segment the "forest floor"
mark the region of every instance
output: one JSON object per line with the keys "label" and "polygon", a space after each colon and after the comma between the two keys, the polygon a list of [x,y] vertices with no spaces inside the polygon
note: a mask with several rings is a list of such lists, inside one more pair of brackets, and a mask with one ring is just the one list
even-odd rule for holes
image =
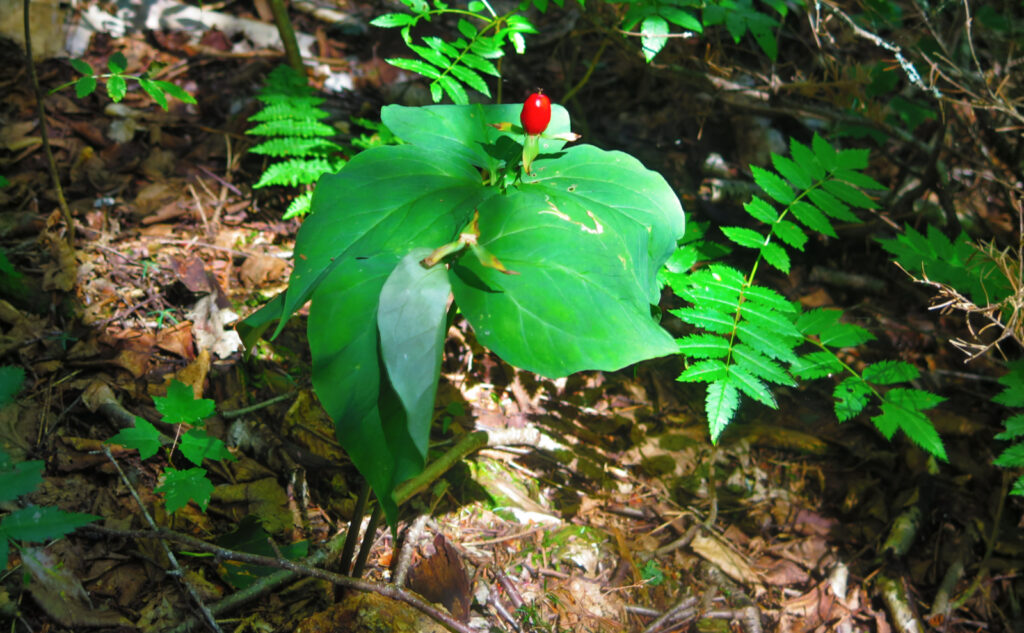
{"label": "forest floor", "polygon": [[[291,190],[253,190],[265,163],[245,151],[256,142],[245,134],[263,76],[281,60],[263,50],[250,51],[213,30],[197,43],[181,32],[95,35],[83,57],[98,69],[118,50],[135,74],[154,61],[165,65],[159,76],[194,94],[198,106],[173,100],[165,112],[134,86],[117,109],[102,91],[80,100],[69,89],[46,97],[49,138],[77,227],[73,248],[67,245],[42,147],[32,87],[19,49],[0,49],[0,170],[12,183],[0,192],[0,241],[25,286],[0,302],[4,363],[23,366],[28,380],[16,403],[0,411],[0,442],[14,460],[45,459],[45,482],[30,502],[99,515],[105,532],[86,528],[49,545],[38,555],[61,572],[30,570],[17,549],[0,575],[0,620],[8,631],[170,631],[189,620],[204,628],[196,598],[212,610],[223,632],[435,630],[403,604],[357,591],[338,601],[330,581],[303,576],[234,604],[231,597],[271,571],[175,545],[185,577],[174,577],[133,496],[132,488],[159,526],[226,547],[255,540],[254,551],[278,555],[300,542],[311,554],[346,529],[360,485],[311,389],[303,314],[296,315],[281,337],[246,359],[233,334],[230,313],[245,317],[286,286],[298,221],[280,220]],[[951,461],[937,466],[902,436],[886,442],[866,419],[837,424],[827,384],[781,392],[778,412],[748,403],[716,447],[709,442],[701,390],[678,383],[679,361],[659,360],[616,373],[589,372],[554,381],[517,371],[481,348],[463,322],[453,326],[447,343],[432,450],[438,453],[473,429],[516,432],[534,441],[476,451],[403,508],[399,535],[419,518],[408,587],[480,631],[902,630],[892,604],[904,604],[939,631],[1019,630],[1020,504],[1007,497],[1007,476],[990,463],[1002,413],[990,401],[1000,369],[983,360],[969,366],[946,341],[961,332],[961,321],[927,312],[928,296],[890,263],[871,237],[885,226],[884,211],[865,228],[843,227],[840,240],[813,245],[789,277],[772,283],[805,306],[839,305],[876,335],[869,359],[902,358],[923,369],[922,384],[948,398],[933,414]],[[769,138],[794,133],[795,120],[731,107],[694,80],[611,47],[598,74],[566,105],[589,143],[631,152],[667,178],[690,210],[711,221],[730,216],[729,204],[710,201],[701,167],[716,153],[739,180],[747,163],[766,164]],[[228,441],[239,460],[210,470],[218,489],[205,513],[193,504],[168,517],[155,490],[166,460],[115,447],[107,457],[102,444],[125,426],[122,410],[161,425],[152,397],[163,396],[174,378],[217,403],[207,431]],[[345,34],[296,12],[296,30],[316,35],[321,65],[351,79],[351,88],[326,103],[344,135],[360,133],[349,117],[375,118],[385,102],[421,102],[424,87],[382,61],[402,51],[392,33],[354,29]],[[572,69],[593,56],[597,38],[559,35],[552,13],[534,49],[506,65],[505,101],[515,101],[541,83],[555,100],[580,77]],[[386,527],[375,534],[365,579],[387,584],[399,555]],[[50,60],[38,66],[44,91],[76,77],[66,61]],[[908,553],[897,557],[886,540],[908,515],[915,530]],[[868,283],[855,286],[833,271],[855,271]],[[942,581],[957,564],[963,572],[949,588]],[[701,57],[696,42],[677,55]],[[373,8],[361,5],[359,23],[373,17]],[[935,610],[942,596],[955,607]]]}

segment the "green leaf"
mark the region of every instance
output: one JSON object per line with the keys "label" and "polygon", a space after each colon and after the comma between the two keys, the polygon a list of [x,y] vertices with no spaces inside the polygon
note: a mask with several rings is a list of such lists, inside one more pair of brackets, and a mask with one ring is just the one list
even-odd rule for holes
{"label": "green leaf", "polygon": [[773,231],[783,242],[801,251],[802,251],[808,239],[807,235],[800,227],[793,223],[786,220],[780,220],[774,224]]}
{"label": "green leaf", "polygon": [[451,69],[452,74],[458,79],[473,89],[489,97],[491,96],[489,89],[484,79],[474,71],[465,66],[453,65]]}
{"label": "green leaf", "polygon": [[118,75],[126,71],[127,61],[124,54],[120,52],[116,52],[108,58],[107,64],[111,73]]}
{"label": "green leaf", "polygon": [[486,59],[477,55],[470,53],[464,53],[461,60],[465,65],[476,70],[495,77],[502,76],[493,63]]}
{"label": "green leaf", "polygon": [[171,82],[159,80],[154,80],[153,83],[165,93],[185,103],[192,104],[196,104],[197,102],[195,98],[182,88]]}
{"label": "green leaf", "polygon": [[227,448],[223,441],[209,435],[206,431],[198,429],[191,429],[182,436],[179,449],[183,456],[197,466],[201,466],[204,459],[210,459],[216,461],[224,460],[233,461],[237,459]]}
{"label": "green leaf", "polygon": [[[218,545],[231,550],[272,557],[282,556],[289,560],[299,560],[308,555],[309,542],[304,540],[286,545],[273,543],[271,536],[260,524],[256,517],[250,515],[243,518],[234,531],[217,538],[214,542]],[[218,564],[218,572],[227,583],[237,590],[252,586],[259,580],[276,572],[278,568],[224,560]]]}
{"label": "green leaf", "polygon": [[680,382],[712,382],[723,380],[728,376],[729,368],[723,361],[716,359],[706,359],[694,363],[687,368],[676,380]]}
{"label": "green leaf", "polygon": [[881,414],[871,419],[886,438],[891,438],[897,429],[901,430],[915,443],[929,453],[944,461],[948,461],[941,439],[931,422],[921,411],[932,407],[945,399],[924,390],[896,388],[884,394]]}
{"label": "green leaf", "polygon": [[455,79],[450,75],[440,75],[436,81],[453,102],[457,105],[467,105],[469,102],[468,96],[463,86]]}
{"label": "green leaf", "polygon": [[11,365],[0,366],[0,407],[4,407],[13,402],[15,397],[22,387],[25,377],[25,373],[23,368]]}
{"label": "green leaf", "polygon": [[387,58],[386,62],[398,68],[419,74],[431,79],[435,79],[440,76],[441,71],[435,67],[421,60],[402,58]]}
{"label": "green leaf", "polygon": [[838,199],[849,205],[858,208],[871,209],[877,208],[877,204],[873,200],[858,189],[844,182],[836,180],[827,180],[822,183],[822,187]]}
{"label": "green leaf", "polygon": [[836,165],[838,169],[851,170],[864,170],[868,165],[870,151],[867,149],[847,149],[838,151],[836,158]]}
{"label": "green leaf", "polygon": [[708,419],[710,435],[713,443],[717,443],[721,434],[734,416],[739,403],[739,394],[737,388],[720,380],[708,385],[705,405],[705,409]]}
{"label": "green leaf", "polygon": [[849,170],[840,169],[835,171],[833,175],[836,179],[841,180],[860,188],[881,190],[885,190],[886,187],[874,179],[861,173]]}
{"label": "green leaf", "polygon": [[93,93],[97,87],[97,81],[96,77],[90,75],[79,78],[75,83],[76,98],[83,98]]}
{"label": "green leaf", "polygon": [[810,188],[813,184],[812,177],[801,166],[791,159],[772,153],[771,158],[774,169],[797,188],[801,190]]}
{"label": "green leaf", "polygon": [[1024,496],[1024,476],[1017,479],[1014,483],[1009,493],[1011,495],[1020,496]]}
{"label": "green leaf", "polygon": [[767,332],[746,321],[741,321],[737,327],[737,334],[741,340],[768,357],[778,359],[788,363],[793,363],[797,358],[789,341],[782,339],[773,332]]}
{"label": "green leaf", "polygon": [[765,236],[752,229],[744,227],[721,227],[721,231],[732,241],[740,246],[756,249],[760,250],[766,240]]}
{"label": "green leaf", "polygon": [[838,359],[831,352],[820,350],[812,352],[800,357],[790,365],[790,371],[799,378],[806,380],[816,379],[845,371],[845,369]]}
{"label": "green leaf", "polygon": [[11,512],[0,521],[0,532],[4,533],[7,538],[14,540],[32,542],[42,542],[63,536],[80,527],[101,519],[101,517],[90,514],[66,512],[55,507],[47,506],[31,506]]}
{"label": "green leaf", "polygon": [[680,353],[693,358],[723,358],[729,355],[730,349],[729,341],[722,337],[706,334],[692,334],[677,340]]}
{"label": "green leaf", "polygon": [[750,374],[776,384],[787,386],[796,386],[795,382],[782,368],[779,364],[747,345],[739,344],[732,349],[732,353],[738,365]]}
{"label": "green leaf", "polygon": [[153,396],[155,408],[163,415],[163,421],[170,424],[182,423],[195,424],[215,413],[215,401],[208,399],[196,399],[193,388],[175,379],[171,381],[167,391],[167,397]]}
{"label": "green leaf", "polygon": [[1004,450],[994,462],[994,465],[1005,468],[1018,468],[1024,466],[1024,443],[1018,443]]}
{"label": "green leaf", "polygon": [[748,202],[744,204],[744,209],[753,217],[758,220],[767,224],[773,224],[778,220],[779,215],[775,208],[769,203],[759,197],[755,196]]}
{"label": "green leaf", "polygon": [[392,447],[409,446],[415,450],[398,453],[399,460],[410,460],[410,465],[396,467],[400,471],[419,472],[425,462],[446,330],[447,302],[451,289],[446,268],[442,264],[425,269],[419,262],[432,253],[430,248],[418,248],[403,257],[384,283],[380,293],[377,317],[381,351],[388,377],[404,408],[407,422],[407,432],[402,440],[392,443]]}
{"label": "green leaf", "polygon": [[838,166],[837,153],[835,149],[819,135],[815,133],[812,139],[812,149],[817,161],[826,172],[831,172]]}
{"label": "green leaf", "polygon": [[791,137],[790,140],[790,153],[794,161],[802,169],[815,181],[821,180],[826,176],[826,172],[817,159],[814,154],[807,146],[800,143]]}
{"label": "green leaf", "polygon": [[413,15],[401,13],[391,13],[379,16],[371,21],[370,24],[381,28],[395,28],[414,24],[417,18]]}
{"label": "green leaf", "polygon": [[110,98],[116,103],[121,101],[126,94],[127,90],[126,80],[121,75],[113,75],[108,78],[107,83],[107,91]]}
{"label": "green leaf", "polygon": [[861,223],[860,219],[850,211],[849,207],[843,203],[839,199],[822,189],[817,188],[808,190],[807,196],[817,207],[827,215],[831,217],[842,221],[854,223]]}
{"label": "green leaf", "polygon": [[753,399],[771,408],[776,409],[778,408],[776,401],[767,386],[759,379],[747,372],[744,368],[739,365],[734,365],[730,370],[730,384],[735,386],[744,393]]}
{"label": "green leaf", "polygon": [[771,172],[756,166],[751,165],[750,168],[756,184],[770,197],[774,200],[784,205],[790,205],[795,199],[795,194],[789,185],[781,178],[777,175]]}
{"label": "green leaf", "polygon": [[767,263],[785,274],[790,273],[790,259],[788,254],[785,249],[776,243],[769,242],[761,246],[760,250],[762,255]]}
{"label": "green leaf", "polygon": [[460,18],[457,24],[457,28],[460,34],[468,40],[473,40],[476,36],[479,30],[472,23],[465,19]]}
{"label": "green leaf", "polygon": [[996,435],[994,439],[1003,440],[1011,440],[1024,434],[1024,413],[1018,413],[1007,419],[1004,423],[1006,430]]}
{"label": "green leaf", "polygon": [[73,68],[82,75],[90,76],[95,74],[93,69],[89,63],[82,59],[76,58],[72,58],[70,62]]}
{"label": "green leaf", "polygon": [[671,310],[669,312],[684,322],[704,329],[717,334],[726,334],[733,330],[735,322],[735,318],[721,312],[705,308],[694,307]]}
{"label": "green leaf", "polygon": [[204,468],[196,467],[185,470],[178,470],[168,466],[163,472],[163,483],[153,490],[165,494],[165,504],[168,514],[172,514],[193,500],[205,512],[215,487],[207,477],[207,472]]}
{"label": "green leaf", "polygon": [[699,33],[703,33],[703,27],[699,19],[692,14],[676,7],[666,4],[661,4],[658,8],[659,15],[670,22],[688,31]]}
{"label": "green leaf", "polygon": [[744,291],[746,296],[749,300],[753,300],[767,307],[781,312],[787,314],[793,314],[797,311],[796,307],[775,290],[761,286],[751,285]]}
{"label": "green leaf", "polygon": [[803,201],[797,201],[789,208],[796,219],[813,231],[832,237],[837,237],[832,225],[822,212],[816,207]]}
{"label": "green leaf", "polygon": [[875,384],[892,384],[911,381],[919,377],[919,372],[917,368],[910,364],[903,361],[893,360],[883,360],[868,366],[861,372],[862,378],[866,381]]}
{"label": "green leaf", "polygon": [[41,460],[35,460],[17,463],[13,468],[0,471],[0,502],[14,501],[18,497],[32,492],[43,482],[42,473],[45,468],[45,462]]}
{"label": "green leaf", "polygon": [[121,429],[116,435],[107,440],[105,444],[114,444],[138,450],[140,459],[145,460],[156,454],[161,446],[160,433],[156,427],[141,417],[135,415],[134,427]]}
{"label": "green leaf", "polygon": [[834,395],[836,400],[834,408],[838,421],[843,422],[853,418],[861,412],[867,404],[868,398],[871,393],[870,387],[862,380],[855,376],[850,376],[835,386]]}
{"label": "green leaf", "polygon": [[836,323],[819,335],[819,339],[822,344],[833,348],[855,347],[867,341],[875,339],[873,335],[863,328],[854,324],[840,323]]}
{"label": "green leaf", "polygon": [[646,62],[651,62],[658,53],[663,49],[666,44],[669,31],[668,24],[665,19],[659,16],[648,16],[643,21],[641,25],[641,31],[642,35],[641,40],[643,54]]}
{"label": "green leaf", "polygon": [[164,93],[154,81],[144,78],[139,78],[140,87],[155,100],[162,109],[167,110],[168,108],[168,103]]}

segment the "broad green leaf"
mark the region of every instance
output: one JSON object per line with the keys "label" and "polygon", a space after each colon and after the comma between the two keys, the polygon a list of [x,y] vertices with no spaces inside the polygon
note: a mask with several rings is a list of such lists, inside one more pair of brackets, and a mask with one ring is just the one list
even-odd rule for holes
{"label": "broad green leaf", "polygon": [[866,329],[854,324],[842,323],[836,323],[819,334],[819,339],[822,344],[834,348],[855,347],[867,341],[875,339]]}
{"label": "broad green leaf", "polygon": [[69,533],[80,527],[101,519],[101,517],[90,514],[66,512],[56,507],[48,506],[30,506],[12,512],[0,520],[0,531],[12,540],[34,542],[41,542],[60,537]]}
{"label": "broad green leaf", "polygon": [[740,246],[756,249],[760,249],[765,243],[765,236],[754,230],[744,227],[736,227],[726,226],[721,228],[722,232],[732,241]]}
{"label": "broad green leaf", "polygon": [[619,165],[619,169],[593,170],[602,163],[600,150],[578,152],[574,147],[566,155],[579,154],[579,162],[551,174],[538,161],[539,180],[480,205],[480,244],[517,275],[506,275],[465,256],[456,264],[452,281],[455,299],[481,342],[511,364],[553,378],[585,369],[615,370],[644,359],[675,353],[678,349],[672,337],[651,318],[650,307],[657,294],[656,273],[675,247],[668,235],[681,236],[681,210],[675,207],[680,222],[673,231],[659,215],[666,212],[670,190],[657,202],[655,192],[640,185],[646,179],[638,170],[626,177],[629,165]]}
{"label": "broad green leaf", "polygon": [[836,165],[838,169],[853,170],[864,170],[868,165],[870,151],[867,149],[847,149],[838,151],[836,158]]}
{"label": "broad green leaf", "polygon": [[118,445],[138,450],[140,459],[145,460],[156,454],[161,446],[160,433],[156,427],[141,417],[135,415],[134,427],[121,429],[118,433],[104,443]]}
{"label": "broad green leaf", "polygon": [[713,443],[717,443],[721,434],[734,416],[739,403],[739,396],[737,388],[723,381],[708,384],[705,405],[705,409],[708,419],[710,435]]}
{"label": "broad green leaf", "polygon": [[[283,302],[281,316],[285,319],[310,298],[317,285],[339,265],[359,257],[372,257],[382,252],[394,253],[418,246],[437,247],[453,238],[462,225],[470,219],[473,209],[484,195],[494,195],[481,187],[479,173],[459,158],[440,149],[433,151],[411,145],[376,147],[357,154],[337,174],[325,174],[318,183],[312,202],[312,211],[297,234],[295,264]],[[277,333],[285,326],[283,320],[278,323]],[[384,121],[389,128],[397,132],[390,122]]]}
{"label": "broad green leaf", "polygon": [[164,92],[172,97],[176,98],[184,103],[193,104],[197,103],[196,98],[182,88],[171,82],[159,80],[154,80],[153,83]]}
{"label": "broad green leaf", "polygon": [[207,477],[207,472],[204,468],[196,467],[185,470],[178,470],[168,466],[163,472],[163,483],[153,491],[165,494],[165,506],[168,514],[172,514],[193,500],[205,512],[215,487]]}
{"label": "broad green leaf", "polygon": [[770,203],[755,195],[749,202],[744,204],[744,209],[753,217],[758,220],[767,224],[773,224],[778,220],[779,215],[775,208]]}
{"label": "broad green leaf", "polygon": [[154,407],[162,414],[164,422],[171,424],[183,423],[194,424],[199,422],[213,414],[215,410],[215,402],[210,399],[197,399],[192,387],[174,379],[167,388],[167,397],[153,396]]}
{"label": "broad green leaf", "polygon": [[692,334],[676,340],[678,342],[680,353],[693,358],[722,358],[728,355],[730,351],[730,346],[728,341],[724,337],[706,334]]}
{"label": "broad green leaf", "polygon": [[839,321],[842,315],[842,310],[822,308],[816,308],[816,309],[805,311],[796,319],[796,327],[803,335],[818,335],[830,328]]}
{"label": "broad green leaf", "polygon": [[14,501],[17,497],[34,491],[43,482],[42,473],[45,467],[45,462],[41,460],[34,460],[17,463],[11,470],[0,471],[0,502]]}
{"label": "broad green leaf", "polygon": [[703,33],[703,26],[697,17],[692,14],[677,7],[667,4],[659,4],[658,9],[659,15],[668,21],[686,30],[698,33]]}
{"label": "broad green leaf", "polygon": [[774,173],[759,167],[751,165],[750,168],[756,184],[770,197],[774,200],[784,205],[790,205],[795,199],[795,195],[791,187],[784,180]]}
{"label": "broad green leaf", "polygon": [[226,446],[222,440],[211,436],[205,431],[197,429],[191,429],[182,436],[179,449],[183,456],[197,466],[201,466],[204,459],[210,459],[216,461],[224,460],[235,461],[236,457],[228,451]]}
{"label": "broad green leaf", "polygon": [[795,202],[789,209],[797,219],[811,230],[821,233],[830,237],[838,237],[826,216],[815,206],[801,200]]}
{"label": "broad green leaf", "polygon": [[792,160],[772,152],[771,157],[772,163],[775,170],[790,182],[794,186],[799,190],[808,189],[813,185],[813,181],[811,177],[799,164]]}
{"label": "broad green leaf", "polygon": [[[419,471],[425,462],[446,330],[447,301],[451,290],[447,270],[442,264],[426,269],[419,262],[431,253],[431,248],[418,248],[403,257],[384,283],[380,293],[377,314],[381,353],[389,379],[404,408],[408,427],[402,441],[392,443],[393,448],[405,443],[415,448],[411,465],[398,467],[399,471]],[[410,455],[396,452],[400,457],[408,459]]]}
{"label": "broad green leaf", "polygon": [[911,381],[919,377],[919,372],[917,368],[907,362],[895,360],[883,360],[868,366],[861,372],[862,378],[866,381],[875,384],[892,384]]}
{"label": "broad green leaf", "polygon": [[793,223],[786,220],[778,220],[773,227],[773,232],[784,242],[792,247],[802,251],[808,239],[807,235],[800,227]]}
{"label": "broad green leaf", "polygon": [[760,249],[762,256],[767,263],[785,274],[790,273],[790,259],[788,254],[785,249],[778,244],[773,242],[769,242],[762,245]]}
{"label": "broad green leaf", "polygon": [[862,380],[855,376],[849,376],[839,383],[834,390],[834,396],[836,400],[834,407],[837,418],[841,423],[851,419],[860,413],[866,405],[871,391],[869,386]]}
{"label": "broad green leaf", "polygon": [[659,16],[647,16],[641,24],[641,31],[642,35],[641,39],[642,51],[646,62],[650,62],[664,47],[667,41],[667,36],[669,32],[668,24],[665,19]]}

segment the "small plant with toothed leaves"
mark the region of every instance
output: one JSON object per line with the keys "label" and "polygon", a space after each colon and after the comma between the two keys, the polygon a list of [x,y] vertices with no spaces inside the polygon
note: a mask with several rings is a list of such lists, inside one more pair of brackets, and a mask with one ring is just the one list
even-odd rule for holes
{"label": "small plant with toothed leaves", "polygon": [[168,110],[168,97],[176,98],[185,103],[196,104],[196,99],[172,82],[154,79],[152,75],[159,69],[152,65],[139,75],[124,74],[128,65],[127,60],[122,53],[118,52],[111,55],[106,63],[110,73],[97,74],[88,62],[81,59],[72,59],[70,63],[82,76],[76,80],[57,87],[51,92],[57,92],[74,84],[77,98],[83,98],[94,93],[102,82],[106,82],[106,91],[111,100],[116,103],[120,102],[127,94],[129,80],[137,81],[142,89],[153,98],[162,109]]}
{"label": "small plant with toothed leaves", "polygon": [[944,400],[935,394],[905,384],[919,377],[918,369],[903,361],[883,360],[857,369],[839,355],[842,349],[859,346],[874,337],[863,327],[843,321],[841,310],[820,308],[805,311],[772,289],[754,282],[762,263],[788,274],[790,270],[789,248],[802,251],[809,239],[807,231],[833,238],[837,237],[831,221],[860,222],[851,209],[873,209],[877,205],[863,190],[882,190],[883,186],[862,172],[868,161],[867,149],[837,150],[816,134],[810,147],[791,140],[789,157],[772,154],[773,171],[751,165],[754,180],[765,196],[754,196],[743,208],[760,225],[760,229],[728,225],[720,230],[733,245],[753,250],[756,256],[749,273],[714,260],[712,244],[702,236],[706,227],[694,226],[685,243],[670,259],[662,278],[675,293],[691,305],[671,312],[698,331],[678,339],[679,350],[689,365],[677,380],[707,385],[705,408],[712,439],[716,442],[736,414],[742,395],[772,408],[779,407],[769,385],[796,386],[798,381],[843,376],[833,389],[835,413],[840,423],[858,415],[873,401],[879,406],[870,420],[888,440],[899,430],[935,458],[947,459],[943,443],[924,411]]}

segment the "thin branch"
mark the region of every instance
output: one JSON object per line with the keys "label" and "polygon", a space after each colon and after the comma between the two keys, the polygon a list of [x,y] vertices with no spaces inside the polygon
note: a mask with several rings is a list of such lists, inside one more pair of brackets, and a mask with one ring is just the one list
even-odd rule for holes
{"label": "thin branch", "polygon": [[388,598],[406,603],[420,611],[454,633],[475,633],[471,629],[417,596],[393,585],[388,585],[356,579],[285,559],[281,559],[232,550],[215,545],[194,537],[163,528],[159,528],[153,531],[116,529],[99,526],[86,526],[82,531],[122,538],[144,539],[155,538],[178,543],[190,549],[209,553],[224,559],[287,570],[296,574],[325,580],[339,586],[364,592],[373,592]]}

